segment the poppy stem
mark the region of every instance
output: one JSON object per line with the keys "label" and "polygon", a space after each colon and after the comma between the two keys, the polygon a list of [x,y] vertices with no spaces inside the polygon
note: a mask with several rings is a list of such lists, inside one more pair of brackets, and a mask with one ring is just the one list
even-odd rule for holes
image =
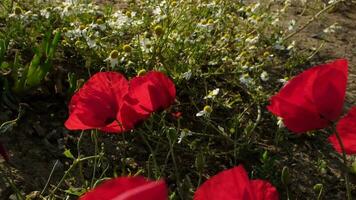
{"label": "poppy stem", "polygon": [[[179,184],[180,180],[180,176],[177,163],[176,160],[174,152],[174,145],[175,141],[172,141],[171,137],[167,136],[169,143],[169,150],[170,148],[169,152],[170,152],[174,167],[175,171],[175,176],[177,183],[178,190],[178,194],[182,200],[183,199],[184,199],[181,193],[181,188]],[[179,130],[179,126],[178,129],[176,130]]]}
{"label": "poppy stem", "polygon": [[82,158],[78,158],[74,160],[71,166],[67,169],[59,182],[51,192],[48,199],[51,200],[55,193],[56,192],[67,177],[70,173],[77,165],[79,163],[87,160],[96,159],[101,157],[101,155],[93,155],[95,156],[90,156]]}
{"label": "poppy stem", "polygon": [[[153,172],[155,173],[155,178],[158,178],[159,176],[160,175],[156,172],[160,172],[160,169],[157,163],[156,157],[152,147],[149,143],[142,131],[143,130],[138,130],[139,133],[144,142],[147,146],[149,149],[151,153],[154,165],[154,167],[157,169]],[[146,126],[147,127],[146,123],[144,123]]]}
{"label": "poppy stem", "polygon": [[[342,156],[344,164],[346,167],[348,166],[345,150],[343,143],[339,134],[336,129],[337,128],[333,128],[336,130],[334,132],[338,141],[339,144],[342,152]],[[347,194],[347,198],[348,200],[352,200],[352,198],[350,186],[348,172],[347,170],[344,174],[345,180],[346,190]]]}
{"label": "poppy stem", "polygon": [[52,199],[53,196],[57,190],[61,185],[72,170],[77,164],[78,162],[78,160],[75,160],[72,164],[68,169],[68,171],[67,169],[59,182],[51,192],[49,196],[49,199]]}
{"label": "poppy stem", "polygon": [[[94,154],[95,156],[98,155],[98,146],[97,133],[97,129],[93,130],[92,131],[92,137],[94,144]],[[96,170],[98,162],[98,160],[96,157],[94,160],[94,164],[93,168],[91,184],[90,185],[92,189],[94,186],[96,174]]]}
{"label": "poppy stem", "polygon": [[53,174],[55,170],[56,169],[59,162],[59,160],[55,160],[57,161],[55,162],[53,167],[49,175],[49,178],[47,180],[45,185],[40,194],[40,195],[44,195],[43,194],[46,190],[47,189],[51,179],[52,179]]}
{"label": "poppy stem", "polygon": [[[81,152],[80,147],[83,135],[84,135],[84,131],[81,131],[81,133],[78,139],[77,146],[77,158],[81,158]],[[82,181],[84,184],[85,180],[83,170],[83,166],[81,162],[79,162],[79,174]]]}

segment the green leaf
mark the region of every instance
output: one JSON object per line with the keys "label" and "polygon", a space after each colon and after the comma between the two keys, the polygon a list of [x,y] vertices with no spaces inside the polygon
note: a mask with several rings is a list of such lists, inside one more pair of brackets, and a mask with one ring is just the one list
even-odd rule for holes
{"label": "green leaf", "polygon": [[0,66],[4,60],[4,57],[6,53],[7,47],[6,49],[6,44],[4,40],[0,40]]}

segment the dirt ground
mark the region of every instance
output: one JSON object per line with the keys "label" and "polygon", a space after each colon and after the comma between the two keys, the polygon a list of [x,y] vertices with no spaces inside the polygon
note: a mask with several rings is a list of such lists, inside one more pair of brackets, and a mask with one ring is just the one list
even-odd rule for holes
{"label": "dirt ground", "polygon": [[[356,3],[352,4],[346,4],[338,6],[337,8],[323,15],[317,20],[309,25],[306,29],[297,34],[292,40],[295,40],[298,48],[303,50],[304,49],[317,48],[324,42],[323,46],[313,59],[320,62],[330,59],[343,58],[347,58],[349,62],[349,75],[347,93],[347,107],[349,107],[356,104]],[[307,11],[302,17],[300,15],[303,9],[299,5],[294,5],[290,11],[290,16],[294,16],[299,25],[301,25],[311,18]],[[323,34],[324,29],[335,23],[340,27],[335,33]]]}

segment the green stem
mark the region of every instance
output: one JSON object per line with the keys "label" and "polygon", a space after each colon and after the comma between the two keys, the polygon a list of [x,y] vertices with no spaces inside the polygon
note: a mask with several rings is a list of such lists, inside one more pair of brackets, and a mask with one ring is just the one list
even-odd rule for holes
{"label": "green stem", "polygon": [[49,178],[48,178],[46,183],[40,194],[40,195],[44,195],[43,194],[46,190],[48,186],[53,174],[55,169],[56,169],[57,166],[59,161],[57,159],[50,173]]}
{"label": "green stem", "polygon": [[[93,130],[92,133],[92,138],[94,142],[94,152],[95,150],[94,155],[97,156],[98,154],[98,147],[97,134],[97,130]],[[90,186],[93,187],[94,185],[96,175],[96,171],[98,162],[98,160],[96,157],[94,160],[94,165],[92,174],[92,178]]]}
{"label": "green stem", "polygon": [[[348,166],[345,150],[343,143],[339,134],[336,130],[334,132],[335,134],[339,144],[342,152],[342,156],[344,164],[347,167]],[[348,171],[347,171],[344,173],[345,181],[347,196],[347,200],[352,200],[352,197],[350,185],[348,173]]]}
{"label": "green stem", "polygon": [[96,156],[91,156],[79,159],[74,160],[72,164],[68,169],[68,171],[67,169],[59,182],[52,191],[49,196],[49,200],[50,199],[54,196],[55,192],[56,192],[67,177],[77,164],[84,161],[92,159],[96,159],[100,157],[99,155],[94,155]]}
{"label": "green stem", "polygon": [[[79,158],[81,158],[81,153],[80,146],[82,138],[84,134],[84,131],[82,131],[78,139],[77,146],[77,158],[81,159]],[[80,177],[83,182],[85,181],[83,170],[83,166],[81,162],[79,164],[79,173]]]}
{"label": "green stem", "polygon": [[76,160],[72,163],[72,164],[68,169],[68,171],[67,169],[59,182],[52,191],[49,196],[49,199],[52,199],[53,196],[58,189],[67,177],[72,170],[77,164],[80,161]]}
{"label": "green stem", "polygon": [[157,173],[159,170],[160,172],[160,168],[158,166],[156,158],[155,153],[153,150],[152,146],[151,146],[146,138],[143,133],[142,130],[140,130],[138,131],[141,137],[149,149],[151,153],[154,165],[156,169],[155,172],[155,178],[158,178],[159,177]]}
{"label": "green stem", "polygon": [[171,141],[171,139],[168,135],[168,138],[170,146],[170,152],[174,167],[175,170],[175,174],[177,182],[178,193],[182,200],[183,199],[184,199],[182,195],[181,194],[181,189],[179,184],[180,180],[180,177],[178,168],[175,157],[174,152],[174,141]]}

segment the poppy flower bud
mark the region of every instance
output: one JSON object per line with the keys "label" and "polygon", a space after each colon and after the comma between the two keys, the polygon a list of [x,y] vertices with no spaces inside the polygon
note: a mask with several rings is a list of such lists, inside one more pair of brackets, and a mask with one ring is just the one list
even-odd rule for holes
{"label": "poppy flower bud", "polygon": [[235,133],[236,129],[235,131],[235,128],[230,128],[229,130],[231,134]]}
{"label": "poppy flower bud", "polygon": [[164,31],[164,29],[159,25],[157,25],[154,29],[155,34],[158,36],[159,36],[163,35]]}
{"label": "poppy flower bud", "polygon": [[313,187],[314,190],[318,192],[322,191],[323,189],[323,184],[319,183],[317,185],[316,183]]}
{"label": "poppy flower bud", "polygon": [[283,185],[288,185],[290,181],[289,169],[286,165],[285,167],[283,167],[281,175],[281,181]]}

